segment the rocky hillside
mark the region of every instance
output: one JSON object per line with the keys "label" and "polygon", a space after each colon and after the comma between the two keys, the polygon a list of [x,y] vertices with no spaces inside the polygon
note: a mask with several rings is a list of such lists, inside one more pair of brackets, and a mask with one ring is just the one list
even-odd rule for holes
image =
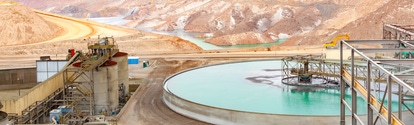
{"label": "rocky hillside", "polygon": [[[283,43],[285,45],[307,45],[322,44],[330,41],[335,37],[342,34],[347,33],[349,34],[351,39],[382,39],[382,35],[383,33],[382,28],[384,23],[389,23],[403,25],[413,25],[414,17],[408,15],[414,15],[414,1],[400,0],[392,0],[381,6],[381,4],[376,5],[372,4],[370,5],[379,6],[379,7],[373,11],[369,13],[368,12],[362,13],[365,11],[364,8],[358,8],[350,11],[345,14],[341,14],[345,19],[349,19],[344,21],[343,25],[338,25],[338,27],[333,26],[331,29],[329,25],[323,25],[315,29],[315,31],[300,34],[289,39],[287,42]],[[370,4],[369,1],[367,4]],[[332,30],[325,30],[330,29]]]}
{"label": "rocky hillside", "polygon": [[15,3],[1,2],[0,0],[0,36],[7,36],[0,39],[0,46],[17,45],[34,43],[50,39],[59,34],[61,29],[53,24],[50,23],[39,16],[29,8],[23,5],[13,4]]}
{"label": "rocky hillside", "polygon": [[291,38],[282,45],[312,45],[325,43],[337,35],[345,33],[349,33],[352,39],[368,39],[381,38],[381,27],[384,22],[403,24],[409,23],[411,17],[406,15],[413,15],[413,2],[405,0],[257,0],[253,1],[243,0],[126,0],[113,2],[109,0],[92,1],[82,0],[58,2],[54,0],[39,0],[35,2],[32,0],[16,0],[28,6],[46,11],[80,17],[124,16],[126,20],[133,20],[126,25],[131,27],[150,28],[169,31],[174,30],[184,30],[188,32],[201,32],[206,34],[200,37],[212,37],[206,41],[218,45],[252,44],[272,42],[279,39]]}

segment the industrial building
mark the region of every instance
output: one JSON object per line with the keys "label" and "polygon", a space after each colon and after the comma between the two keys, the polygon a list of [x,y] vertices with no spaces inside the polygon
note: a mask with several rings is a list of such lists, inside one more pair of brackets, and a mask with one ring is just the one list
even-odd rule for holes
{"label": "industrial building", "polygon": [[[1,110],[8,113],[8,119],[14,123],[30,124],[37,123],[48,123],[81,124],[92,121],[107,122],[116,121],[114,116],[118,113],[121,108],[120,102],[124,104],[127,100],[129,92],[128,58],[128,54],[119,51],[113,37],[104,37],[97,40],[85,39],[88,47],[88,52],[75,51],[73,48],[68,51],[68,60],[52,60],[46,59],[37,61],[37,69],[32,69],[10,70],[4,74],[7,77],[2,79],[3,83],[11,83],[1,86],[8,86],[9,89],[1,91],[1,102],[4,106]],[[33,76],[35,70],[37,73],[37,82]],[[40,82],[34,85],[25,83],[35,83]]]}

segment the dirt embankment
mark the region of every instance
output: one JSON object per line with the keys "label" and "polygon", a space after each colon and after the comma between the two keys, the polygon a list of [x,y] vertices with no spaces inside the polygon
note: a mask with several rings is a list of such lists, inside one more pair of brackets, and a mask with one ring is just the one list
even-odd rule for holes
{"label": "dirt embankment", "polygon": [[[157,34],[149,33],[140,33],[119,37],[115,37],[118,47],[121,51],[126,52],[131,54],[129,55],[138,55],[143,53],[160,52],[186,51],[197,51],[202,49],[193,43],[174,36],[166,36]],[[32,44],[24,46],[8,46],[0,47],[1,51],[0,52],[1,55],[47,55],[56,56],[54,55],[65,56],[68,49],[73,48],[76,50],[82,50],[83,52],[87,52],[87,42],[82,39],[74,39],[72,40],[66,40],[58,42],[45,43],[39,44]],[[96,40],[96,37],[90,39],[91,41]],[[48,48],[50,49],[43,49]]]}
{"label": "dirt embankment", "polygon": [[55,25],[48,22],[39,16],[34,12],[30,9],[22,5],[0,5],[0,36],[2,36],[2,39],[0,39],[0,46],[18,45],[34,43],[47,40],[55,37],[61,33],[61,29]]}

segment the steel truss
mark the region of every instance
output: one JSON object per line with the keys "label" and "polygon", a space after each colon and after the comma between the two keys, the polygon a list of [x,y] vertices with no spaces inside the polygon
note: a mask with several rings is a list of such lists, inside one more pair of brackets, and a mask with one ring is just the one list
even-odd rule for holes
{"label": "steel truss", "polygon": [[384,24],[383,27],[383,39],[388,40],[394,40],[398,39],[403,40],[414,40],[414,33],[411,31],[414,31],[414,25],[408,25],[402,26],[391,24]]}
{"label": "steel truss", "polygon": [[[370,53],[399,52],[410,51],[408,52],[414,51],[414,45],[410,44],[410,41],[396,40],[343,40],[340,44],[340,65],[342,71],[340,75],[341,93],[341,107],[340,124],[345,125],[345,109],[348,109],[351,113],[352,118],[351,121],[353,125],[360,124],[366,124],[371,125],[383,123],[391,125],[406,124],[413,124],[414,112],[412,111],[413,107],[412,97],[414,94],[413,84],[414,76],[414,65],[413,67],[414,60],[408,59],[372,59],[364,54]],[[374,48],[376,49],[369,48],[353,48],[358,44],[395,44],[403,44],[408,48]],[[357,112],[357,95],[363,97],[366,101],[368,110],[366,115],[359,115]],[[352,104],[348,104],[345,100],[345,86],[347,83],[351,89]],[[351,48],[351,59],[349,65],[349,60],[344,60],[343,58],[345,48]],[[365,69],[360,71],[360,62],[356,61],[356,53],[366,61],[364,61]],[[364,84],[360,84],[358,73],[365,72],[364,80]],[[398,109],[393,109],[392,104],[393,101],[385,101],[387,100],[397,100],[398,105]],[[376,84],[378,76],[374,74],[380,73],[381,79],[385,84]],[[378,93],[372,90],[373,87],[381,87],[384,89],[378,89],[384,92]],[[367,117],[363,119],[361,116]]]}
{"label": "steel truss", "polygon": [[[288,57],[282,59],[282,82],[287,83],[291,85],[295,85],[298,81],[294,79],[290,79],[288,78],[297,77],[297,72],[303,72],[306,62],[307,64],[307,72],[311,74],[316,77],[324,78],[328,81],[335,82],[339,83],[341,74],[341,65],[339,60],[335,60],[325,59],[320,55],[307,55],[303,56],[299,55],[298,56]],[[363,81],[365,85],[367,80],[367,75],[368,69],[366,63],[363,61],[355,61],[358,62],[354,65],[356,72],[356,79]],[[385,83],[387,79],[386,74],[379,69],[372,69],[374,73],[371,77],[375,83]],[[347,71],[351,71],[351,60],[345,60],[343,65],[344,65]],[[387,67],[388,70],[395,72],[397,68],[393,67]],[[379,87],[375,90],[380,91],[381,89],[379,85],[375,85]]]}

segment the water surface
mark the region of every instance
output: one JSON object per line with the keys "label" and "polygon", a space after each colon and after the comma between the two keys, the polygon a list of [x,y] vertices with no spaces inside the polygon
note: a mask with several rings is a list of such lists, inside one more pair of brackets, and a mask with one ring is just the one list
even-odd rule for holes
{"label": "water surface", "polygon": [[[166,86],[173,94],[193,102],[214,107],[251,112],[277,114],[300,115],[311,115],[328,116],[340,114],[340,93],[339,89],[315,89],[309,88],[288,86],[281,83],[281,61],[277,60],[271,61],[256,61],[209,66],[188,71],[177,75],[166,81]],[[366,104],[364,99],[359,96],[357,108],[359,114],[366,114]],[[350,104],[351,96],[347,93],[346,98]],[[397,110],[397,102],[393,101],[396,105],[392,108]],[[411,101],[409,105],[413,105]]]}

